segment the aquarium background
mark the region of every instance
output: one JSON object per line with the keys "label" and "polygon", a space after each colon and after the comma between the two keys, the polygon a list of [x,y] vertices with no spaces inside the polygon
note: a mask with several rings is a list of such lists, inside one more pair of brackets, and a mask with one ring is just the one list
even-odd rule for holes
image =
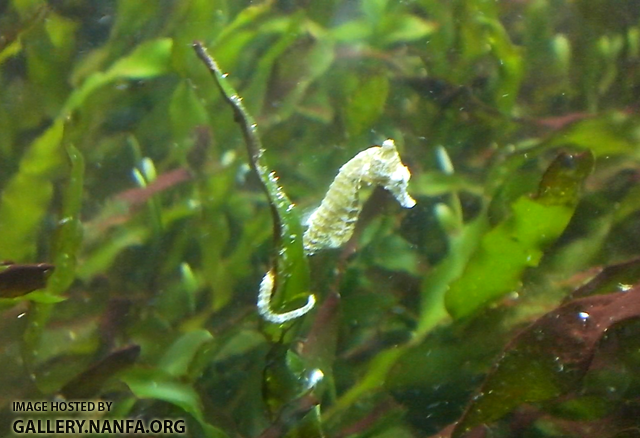
{"label": "aquarium background", "polygon": [[[5,260],[0,277],[0,433],[10,436],[14,400],[110,400],[115,406],[107,418],[184,418],[192,437],[640,437],[640,116],[640,2],[633,0],[219,0],[143,1],[11,0],[0,3],[0,260]],[[320,203],[341,166],[358,152],[392,137],[412,175],[408,188],[418,205],[403,210],[385,190],[364,187],[365,204],[353,237],[344,247],[305,257],[297,231]],[[296,308],[313,292],[319,302],[311,313],[281,326],[263,321],[255,308],[260,280],[277,265],[276,310]],[[216,79],[235,89],[257,124],[264,151],[256,173],[243,136],[242,121],[220,94]],[[201,41],[226,75],[216,78],[194,52],[193,41]],[[272,170],[282,191],[262,186]],[[295,208],[273,201],[286,194]]]}

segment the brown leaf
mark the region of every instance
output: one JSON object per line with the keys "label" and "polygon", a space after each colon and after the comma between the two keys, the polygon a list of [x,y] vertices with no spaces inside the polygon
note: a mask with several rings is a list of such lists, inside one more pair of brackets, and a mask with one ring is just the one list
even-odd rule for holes
{"label": "brown leaf", "polygon": [[386,400],[379,404],[370,412],[362,418],[355,422],[350,424],[336,434],[334,438],[343,438],[359,434],[362,434],[371,429],[383,416],[388,414],[391,411],[399,407],[393,400]]}
{"label": "brown leaf", "polygon": [[582,379],[589,368],[597,345],[604,333],[613,325],[627,319],[640,316],[640,285],[625,292],[585,297],[571,301],[544,315],[514,338],[507,346],[496,364],[485,380],[478,394],[467,408],[452,434],[454,438],[459,437],[481,425],[493,422],[522,404],[549,400],[578,389]]}
{"label": "brown leaf", "polygon": [[48,275],[54,269],[53,265],[45,263],[35,264],[14,264],[10,262],[5,262],[6,268],[0,272],[0,298],[13,298],[25,295],[35,290],[45,288]]}
{"label": "brown leaf", "polygon": [[640,257],[626,262],[606,267],[602,269],[595,277],[585,284],[577,289],[569,296],[567,300],[595,295],[620,291],[626,289],[631,284],[635,284],[640,282]]}
{"label": "brown leaf", "polygon": [[141,188],[135,188],[127,190],[116,195],[116,199],[127,202],[132,208],[146,202],[154,195],[190,179],[192,178],[187,169],[182,168],[178,168],[160,175],[151,183],[147,187]]}
{"label": "brown leaf", "polygon": [[133,345],[113,352],[101,360],[95,363],[86,370],[66,384],[58,393],[68,400],[85,399],[93,397],[98,393],[106,381],[113,376],[123,370],[131,366],[136,362],[141,350],[140,345]]}

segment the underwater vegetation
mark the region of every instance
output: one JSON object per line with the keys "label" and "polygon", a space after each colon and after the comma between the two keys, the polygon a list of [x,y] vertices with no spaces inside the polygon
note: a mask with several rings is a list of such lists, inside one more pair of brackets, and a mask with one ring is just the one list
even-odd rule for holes
{"label": "underwater vegetation", "polygon": [[104,418],[184,419],[192,437],[476,437],[640,437],[640,115],[640,4],[635,0],[449,0],[223,0],[139,1],[10,0],[0,5],[0,432],[9,437],[15,417],[56,418],[55,413],[26,414],[11,411],[15,400],[106,400],[114,404]]}

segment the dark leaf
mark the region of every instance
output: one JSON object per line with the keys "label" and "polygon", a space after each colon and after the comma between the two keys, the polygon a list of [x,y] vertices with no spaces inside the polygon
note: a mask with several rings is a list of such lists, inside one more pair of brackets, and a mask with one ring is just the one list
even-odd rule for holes
{"label": "dark leaf", "polygon": [[513,339],[508,345],[493,369],[487,377],[478,394],[468,407],[451,436],[458,437],[480,425],[493,422],[523,403],[539,402],[551,399],[578,389],[582,379],[589,368],[598,341],[611,326],[621,321],[640,316],[640,285],[625,292],[592,296],[571,301],[544,315]]}
{"label": "dark leaf", "polygon": [[136,362],[140,353],[141,349],[139,345],[133,345],[114,352],[91,366],[64,386],[59,393],[68,400],[85,399],[96,396],[106,381],[121,371],[130,367]]}
{"label": "dark leaf", "polygon": [[301,351],[301,358],[309,368],[318,367],[326,374],[330,372],[332,364],[335,359],[335,353],[339,324],[340,295],[336,293],[331,293],[322,304],[318,311],[314,322]]}
{"label": "dark leaf", "polygon": [[313,409],[320,403],[312,394],[307,394],[296,399],[286,405],[274,423],[260,434],[258,438],[276,438],[285,436],[290,429],[299,422]]}
{"label": "dark leaf", "polygon": [[0,272],[0,298],[12,298],[19,297],[38,289],[42,289],[46,287],[46,283],[48,276],[54,268],[53,264],[42,263],[38,264],[8,264],[7,268]]}
{"label": "dark leaf", "polygon": [[602,269],[596,277],[574,291],[569,298],[572,299],[585,297],[595,295],[609,293],[626,289],[628,285],[637,284],[640,280],[640,259],[636,259],[619,264],[608,266]]}
{"label": "dark leaf", "polygon": [[538,191],[537,198],[548,205],[556,205],[560,204],[575,205],[579,198],[579,194],[582,184],[581,184],[592,171],[594,163],[594,157],[589,151],[585,152],[573,154],[565,153],[560,153],[545,172],[540,183]]}

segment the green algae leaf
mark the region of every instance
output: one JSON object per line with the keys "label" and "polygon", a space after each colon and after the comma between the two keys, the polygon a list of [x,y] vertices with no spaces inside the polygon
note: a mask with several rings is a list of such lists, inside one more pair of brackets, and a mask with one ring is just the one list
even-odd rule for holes
{"label": "green algae leaf", "polygon": [[139,45],[128,55],[118,60],[105,72],[96,72],[90,75],[69,97],[65,104],[61,115],[64,117],[81,106],[89,95],[99,88],[119,79],[148,79],[162,75],[170,71],[170,64],[173,42],[172,38],[162,38],[144,42]]}
{"label": "green algae leaf", "polygon": [[373,124],[380,116],[384,110],[389,91],[389,80],[385,74],[375,74],[361,80],[348,102],[344,114],[347,131],[351,136],[355,137]]}
{"label": "green algae leaf", "polygon": [[141,244],[147,240],[150,233],[148,228],[140,227],[128,227],[120,230],[111,236],[106,243],[104,243],[89,255],[78,268],[78,277],[84,280],[90,279],[101,272],[106,272],[120,252],[126,248]]}
{"label": "green algae leaf", "polygon": [[168,72],[170,68],[170,58],[173,42],[171,38],[162,38],[145,42],[141,44],[130,54],[120,59],[107,71],[107,75],[111,80],[121,78],[126,78],[145,79],[159,76]]}
{"label": "green algae leaf", "polygon": [[638,158],[638,148],[639,134],[637,129],[638,123],[637,117],[620,112],[611,112],[592,118],[584,118],[559,131],[545,143],[551,146],[569,143],[591,150],[596,157],[606,157],[610,155],[629,154]]}
{"label": "green algae leaf", "polygon": [[389,0],[369,0],[362,2],[361,7],[363,14],[372,26],[376,24],[384,17],[389,5]]}
{"label": "green algae leaf", "polygon": [[48,283],[48,292],[55,294],[61,294],[71,285],[75,278],[76,274],[77,255],[81,247],[83,233],[80,218],[80,213],[82,202],[85,166],[83,157],[79,150],[70,144],[67,149],[71,165],[71,171],[67,187],[63,196],[62,218],[58,222],[53,244],[52,258],[56,268]]}
{"label": "green algae leaf", "polygon": [[300,48],[294,46],[282,57],[278,60],[277,69],[279,71],[278,80],[282,82],[296,84],[289,93],[283,98],[274,114],[268,116],[267,125],[271,121],[282,122],[288,119],[299,107],[309,88],[315,81],[328,71],[335,59],[334,42],[331,38],[322,35],[309,47]]}
{"label": "green algae leaf", "polygon": [[448,292],[450,286],[456,279],[461,277],[478,247],[488,227],[488,221],[485,214],[467,224],[457,233],[450,238],[450,254],[436,266],[422,281],[421,292],[422,297],[420,319],[417,332],[421,337],[425,335],[447,317],[447,311],[444,298]]}
{"label": "green algae leaf", "polygon": [[44,25],[50,41],[55,49],[61,53],[68,54],[72,51],[75,45],[75,35],[78,25],[74,21],[52,12],[50,12],[45,20]]}
{"label": "green algae leaf", "polygon": [[179,338],[171,345],[163,356],[158,364],[158,368],[162,369],[169,374],[176,377],[181,377],[188,374],[191,364],[197,354],[205,344],[210,343],[213,337],[209,331],[203,329],[196,330],[186,333]]}
{"label": "green algae leaf", "polygon": [[460,278],[455,281],[445,295],[445,304],[448,311],[455,319],[469,315],[481,307],[507,294],[520,288],[522,276],[526,268],[537,266],[545,251],[563,232],[572,216],[578,200],[578,193],[583,181],[590,172],[593,165],[593,156],[588,152],[573,155],[563,154],[559,155],[550,166],[543,177],[536,197],[522,196],[513,203],[510,216],[484,235],[478,249],[472,257]]}
{"label": "green algae leaf", "polygon": [[257,331],[253,330],[241,330],[230,338],[215,354],[215,362],[222,362],[234,357],[240,356],[252,350],[265,343],[265,339],[263,335]]}
{"label": "green algae leaf", "polygon": [[401,14],[399,15],[390,15],[387,19],[383,21],[383,33],[381,41],[384,45],[390,45],[402,42],[414,41],[425,37],[433,33],[437,28],[437,24],[422,19],[416,16],[408,14]]}
{"label": "green algae leaf", "polygon": [[258,33],[256,29],[250,27],[246,29],[241,29],[225,38],[224,43],[216,47],[216,56],[218,61],[229,68],[233,68],[233,66],[237,64],[246,46],[250,44],[251,41],[254,41]]}
{"label": "green algae leaf", "polygon": [[65,83],[65,77],[68,67],[72,64],[74,51],[76,47],[76,25],[73,21],[59,15],[50,9],[43,23],[34,27],[32,32],[26,33],[23,40],[24,48],[22,54],[26,59],[29,81],[37,93],[38,104],[44,116],[48,118],[55,114],[63,103],[68,92],[68,88]]}
{"label": "green algae leaf", "polygon": [[19,39],[9,44],[5,47],[0,50],[0,66],[8,59],[20,53],[22,49],[22,45]]}
{"label": "green algae leaf", "polygon": [[53,191],[53,187],[50,179],[53,173],[62,163],[62,158],[60,149],[64,128],[63,122],[59,119],[41,136],[33,143],[21,161],[18,173],[13,176],[3,191],[0,201],[0,257],[18,262],[25,261],[31,258],[35,252],[35,236],[38,228],[47,211]]}
{"label": "green algae leaf", "polygon": [[36,303],[47,304],[53,304],[65,301],[67,299],[66,297],[52,294],[46,291],[37,290],[22,297],[18,299],[14,299],[14,303],[20,300],[25,300],[32,301]]}
{"label": "green algae leaf", "polygon": [[145,31],[145,26],[149,21],[153,21],[160,11],[160,0],[151,0],[143,2],[132,2],[120,0],[117,3],[117,9],[114,13],[116,20],[111,31],[112,33],[112,42],[118,45],[128,44],[132,40],[131,36],[137,33],[141,33]]}
{"label": "green algae leaf", "polygon": [[509,36],[506,30],[498,20],[476,17],[486,34],[486,40],[488,41],[491,52],[499,63],[498,74],[494,84],[492,84],[493,94],[497,108],[506,113],[511,111],[516,101],[523,76],[523,62],[521,52],[511,41]]}
{"label": "green algae leaf", "polygon": [[56,304],[67,300],[65,296],[56,295],[44,290],[36,290],[20,296],[12,298],[6,298],[4,297],[0,298],[0,310],[8,309],[13,307],[17,304],[24,301],[29,301],[40,304]]}
{"label": "green algae leaf", "polygon": [[402,272],[406,272],[414,275],[418,275],[418,261],[416,255],[411,246],[406,240],[399,236],[395,235],[389,235],[375,242],[375,244],[369,246],[368,251],[370,255],[372,263],[382,268],[393,271]]}
{"label": "green algae leaf", "polygon": [[[222,46],[226,45],[228,43],[223,39],[235,35],[244,27],[254,24],[259,18],[267,13],[272,9],[272,2],[265,2],[261,4],[248,6],[238,13],[234,20],[221,31],[216,40],[216,44]],[[225,44],[220,43],[224,41]]]}
{"label": "green algae leaf", "polygon": [[211,425],[206,421],[202,410],[200,398],[198,394],[193,387],[179,381],[175,377],[160,370],[138,369],[133,369],[123,374],[122,379],[127,385],[136,397],[143,399],[152,399],[164,401],[179,407],[198,421],[204,431],[206,436],[212,438],[226,438],[227,436],[223,431]]}
{"label": "green algae leaf", "polygon": [[376,42],[383,46],[389,46],[397,43],[414,41],[425,37],[433,33],[437,28],[436,24],[411,14],[399,13],[385,13],[388,2],[384,1],[368,2],[363,3],[362,7],[366,19],[348,21],[330,30],[332,36],[337,41],[352,42],[374,38]]}
{"label": "green algae leaf", "polygon": [[333,28],[329,30],[331,38],[338,42],[353,42],[367,39],[374,33],[370,23],[363,20],[352,20]]}
{"label": "green algae leaf", "polygon": [[99,88],[117,80],[126,79],[150,79],[170,72],[170,64],[173,42],[172,38],[161,38],[141,43],[129,54],[119,59],[106,71],[96,71],[89,75],[69,96],[58,118],[65,117],[83,105],[87,97]]}
{"label": "green algae leaf", "polygon": [[193,133],[195,128],[200,125],[205,125],[208,121],[208,115],[204,106],[196,94],[188,81],[181,81],[175,90],[172,96],[169,111],[173,136],[175,141],[180,142],[187,140]]}
{"label": "green algae leaf", "polygon": [[[173,34],[172,65],[175,71],[185,78],[204,77],[205,73],[200,70],[200,66],[193,57],[193,52],[190,46],[192,41],[197,38],[203,38],[208,39],[210,35],[219,35],[221,29],[226,25],[229,18],[224,6],[217,2],[202,0],[187,0],[175,4],[174,12],[171,17],[169,26],[175,27]],[[188,26],[182,25],[189,22]]]}
{"label": "green algae leaf", "polygon": [[249,85],[243,91],[243,95],[246,100],[245,105],[249,113],[260,114],[265,102],[268,85],[272,75],[273,66],[279,57],[296,42],[300,34],[301,22],[302,16],[299,14],[288,19],[286,25],[278,39],[260,58],[253,74]]}

